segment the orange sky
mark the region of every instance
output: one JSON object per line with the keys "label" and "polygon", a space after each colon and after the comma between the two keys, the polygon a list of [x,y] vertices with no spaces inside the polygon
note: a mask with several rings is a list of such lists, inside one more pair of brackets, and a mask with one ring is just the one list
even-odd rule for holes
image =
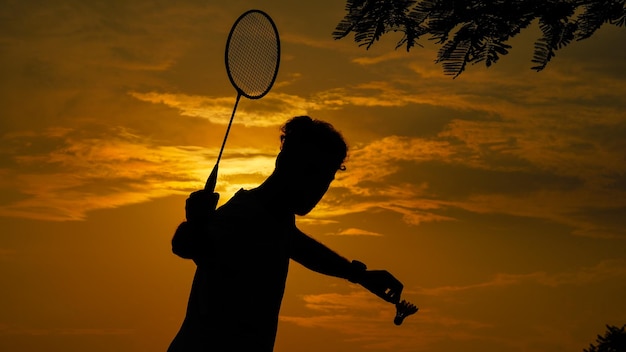
{"label": "orange sky", "polygon": [[259,7],[273,16],[282,38],[282,63],[275,87],[260,101],[242,99],[220,166],[218,189],[224,202],[239,188],[253,187],[271,172],[278,147],[278,126],[291,116],[305,114],[331,122],[344,133],[351,149],[346,172],[340,173],[323,202],[308,216],[299,219],[300,228],[346,257],[388,270],[405,283],[404,297],[421,308],[400,327],[393,326],[394,309],[360,287],[291,265],[275,351],[439,351],[581,351],[610,325],[626,324],[626,89],[624,29],[603,28],[592,38],[562,50],[542,73],[530,70],[535,27],[513,41],[511,53],[490,69],[473,65],[456,80],[443,75],[431,46],[396,52],[393,34],[367,51],[348,38],[335,42],[330,35],[345,11],[343,2],[218,1],[0,1],[0,278],[0,351],[164,351],[182,321],[195,265],[170,254],[169,240],[184,215],[184,200],[189,192],[201,188],[214,163],[236,95],[224,71],[223,50],[230,24],[245,10]]}

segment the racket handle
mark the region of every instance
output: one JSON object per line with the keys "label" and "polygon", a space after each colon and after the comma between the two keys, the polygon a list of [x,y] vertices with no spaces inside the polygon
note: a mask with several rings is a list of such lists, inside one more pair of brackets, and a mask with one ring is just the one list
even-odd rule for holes
{"label": "racket handle", "polygon": [[212,193],[214,192],[216,185],[218,169],[218,164],[215,164],[215,165],[211,173],[206,182],[204,190]]}

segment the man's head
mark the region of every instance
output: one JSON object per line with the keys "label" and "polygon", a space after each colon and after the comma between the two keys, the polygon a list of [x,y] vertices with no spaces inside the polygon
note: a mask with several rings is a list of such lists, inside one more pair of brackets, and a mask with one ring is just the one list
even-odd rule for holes
{"label": "man's head", "polygon": [[295,213],[299,215],[303,215],[311,211],[319,201],[327,190],[337,171],[345,169],[343,163],[347,155],[347,146],[341,134],[331,125],[323,121],[311,119],[307,116],[299,116],[288,121],[281,129],[281,150],[276,161],[276,173],[283,175],[289,192],[289,202]]}

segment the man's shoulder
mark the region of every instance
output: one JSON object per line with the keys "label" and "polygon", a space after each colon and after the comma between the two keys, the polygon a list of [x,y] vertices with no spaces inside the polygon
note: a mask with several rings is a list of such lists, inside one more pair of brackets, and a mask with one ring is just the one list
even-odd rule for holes
{"label": "man's shoulder", "polygon": [[253,196],[249,190],[240,189],[225,203],[217,209],[217,215],[220,217],[231,217],[238,216],[236,217],[246,216],[246,214],[252,214],[256,213],[263,208],[261,203]]}
{"label": "man's shoulder", "polygon": [[246,217],[263,218],[272,221],[276,221],[279,219],[287,218],[295,220],[295,215],[287,213],[283,210],[275,203],[267,201],[264,197],[260,197],[255,190],[247,190],[242,188],[235,193],[228,201],[217,210],[218,216],[226,218],[239,217]]}

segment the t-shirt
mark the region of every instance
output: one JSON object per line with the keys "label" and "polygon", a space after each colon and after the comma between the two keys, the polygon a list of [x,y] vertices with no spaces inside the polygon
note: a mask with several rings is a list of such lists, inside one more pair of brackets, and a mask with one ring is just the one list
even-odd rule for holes
{"label": "t-shirt", "polygon": [[229,351],[272,352],[277,329],[279,311],[285,287],[290,255],[290,235],[295,229],[295,217],[277,204],[259,197],[255,191],[240,190],[228,202],[218,209],[210,225],[203,230],[202,236],[210,236],[203,243],[200,255],[195,259],[197,266],[191,290],[186,316],[181,328],[167,352],[194,351]]}

